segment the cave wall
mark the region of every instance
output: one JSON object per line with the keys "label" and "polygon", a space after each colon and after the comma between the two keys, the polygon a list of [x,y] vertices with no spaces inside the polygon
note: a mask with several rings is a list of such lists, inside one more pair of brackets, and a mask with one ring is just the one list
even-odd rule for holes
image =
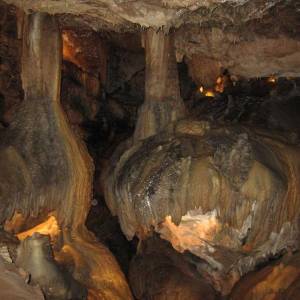
{"label": "cave wall", "polygon": [[[108,3],[104,1],[91,1],[85,4],[77,1],[70,3],[57,3],[57,1],[47,1],[47,5],[43,5],[43,1],[33,1],[7,0],[6,2],[17,6],[26,11],[40,11],[57,14],[63,26],[69,28],[90,28],[96,31],[116,32],[124,33],[140,32],[150,27],[161,30],[165,33],[177,31],[176,36],[177,59],[181,61],[185,55],[194,79],[197,83],[211,86],[222,69],[228,69],[235,75],[248,78],[266,76],[273,74],[280,76],[299,76],[299,1],[261,1],[257,0],[235,1],[205,1],[200,3],[196,1],[181,1],[183,3],[166,1],[162,2],[158,1],[149,3],[144,1]],[[207,79],[205,75],[209,68],[199,66],[208,63],[213,66],[214,72],[210,71]]]}
{"label": "cave wall", "polygon": [[[277,35],[266,36],[260,32],[255,32],[251,27],[238,32],[228,30],[224,30],[216,27],[203,29],[195,26],[186,26],[179,29],[176,40],[176,51],[180,53],[179,56],[185,55],[191,76],[198,85],[203,85],[206,87],[213,87],[218,76],[226,69],[232,74],[242,78],[266,77],[272,75],[286,77],[298,77],[300,68],[300,39],[298,35],[291,36],[280,33]],[[271,29],[274,26],[269,25]]]}
{"label": "cave wall", "polygon": [[18,10],[13,6],[0,2],[1,19],[0,32],[0,122],[3,126],[7,126],[11,121],[13,117],[13,113],[16,107],[23,99],[23,92],[21,87],[20,66],[21,45],[22,43],[21,39],[19,39],[18,34],[17,18]]}

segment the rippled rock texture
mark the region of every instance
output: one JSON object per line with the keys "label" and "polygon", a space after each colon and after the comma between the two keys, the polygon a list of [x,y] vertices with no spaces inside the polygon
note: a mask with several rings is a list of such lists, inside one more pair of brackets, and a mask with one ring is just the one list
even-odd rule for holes
{"label": "rippled rock texture", "polygon": [[258,271],[249,273],[238,283],[231,294],[230,299],[235,300],[241,299],[250,300],[266,300],[270,299],[279,300],[295,300],[299,298],[300,286],[300,266],[299,253],[294,255],[288,255],[276,263],[272,263]]}
{"label": "rippled rock texture", "polygon": [[200,24],[210,22],[223,25],[242,24],[271,15],[273,9],[280,9],[284,11],[297,7],[297,1],[289,1],[284,2],[277,0],[260,1],[258,0],[209,0],[201,1],[191,0],[175,1],[171,0],[159,1],[147,1],[143,0],[133,1],[126,0],[118,1],[92,0],[94,1],[58,1],[50,0],[46,3],[43,1],[36,1],[6,0],[5,2],[16,5],[25,10],[30,10],[46,12],[53,14],[70,15],[82,23],[97,29],[101,28],[128,29],[134,29],[137,24],[141,26],[158,28],[163,27],[169,28],[173,26],[177,27],[184,23],[193,23]]}
{"label": "rippled rock texture", "polygon": [[25,12],[39,11],[57,15],[63,27],[82,28],[91,28],[96,31],[140,32],[146,28],[150,28],[168,33],[176,30],[176,50],[178,62],[185,58],[189,65],[191,74],[194,80],[210,87],[215,81],[220,71],[225,68],[236,75],[248,78],[274,74],[282,76],[299,76],[300,47],[299,38],[300,19],[299,14],[299,1],[262,0],[213,0],[199,1],[193,0],[173,1],[169,0],[161,1],[130,1],[126,0],[116,1],[95,0],[91,1],[75,1],[71,0],[61,1],[37,1],[5,0],[6,3],[15,5]]}
{"label": "rippled rock texture", "polygon": [[20,214],[24,228],[29,228],[46,219],[49,212],[56,220],[60,229],[58,238],[61,242],[56,245],[60,251],[60,259],[73,267],[72,274],[77,280],[95,294],[96,299],[131,299],[131,294],[126,281],[116,261],[108,249],[96,241],[95,237],[85,228],[85,221],[90,207],[93,167],[92,162],[84,145],[72,131],[70,127],[60,104],[60,84],[62,49],[61,33],[55,17],[42,13],[37,13],[26,16],[23,34],[22,64],[21,75],[24,92],[24,100],[17,111],[14,119],[8,128],[4,129],[0,147],[0,166],[1,170],[0,181],[0,222],[11,221],[12,225]]}
{"label": "rippled rock texture", "polygon": [[170,241],[175,249],[181,252],[188,250],[206,262],[197,263],[197,268],[222,294],[227,294],[238,279],[258,264],[289,249],[298,249],[299,185],[299,153],[298,148],[282,136],[238,126],[221,126],[199,121],[183,120],[176,123],[163,132],[135,144],[124,146],[116,152],[106,178],[106,201],[114,215],[118,215],[123,231],[130,240],[136,234],[142,239],[154,229],[161,237]]}

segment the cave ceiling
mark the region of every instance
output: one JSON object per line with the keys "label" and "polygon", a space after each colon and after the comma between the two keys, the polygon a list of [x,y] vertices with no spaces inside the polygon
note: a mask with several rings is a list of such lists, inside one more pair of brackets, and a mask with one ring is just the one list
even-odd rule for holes
{"label": "cave ceiling", "polygon": [[276,17],[280,11],[281,20],[277,19],[276,23],[285,21],[285,28],[292,32],[298,30],[295,26],[299,20],[300,2],[296,0],[269,0],[265,1],[257,0],[166,0],[97,0],[91,1],[69,0],[60,1],[56,0],[5,0],[6,3],[13,4],[28,12],[31,11],[38,11],[47,12],[51,14],[59,14],[61,18],[70,22],[70,18],[75,22],[87,25],[95,30],[130,31],[134,31],[140,28],[148,27],[161,28],[167,31],[173,27],[179,27],[184,24],[195,24],[203,26],[220,26],[223,28],[233,26],[236,28],[254,20],[261,23],[265,18]]}
{"label": "cave ceiling", "polygon": [[[58,16],[62,27],[77,31],[90,30],[106,34],[125,33],[140,33],[150,27],[166,32],[175,32],[177,62],[181,61],[185,57],[193,77],[197,84],[212,85],[217,75],[222,70],[226,69],[238,76],[249,78],[273,75],[280,76],[300,77],[300,0],[294,0],[167,0],[93,0],[89,1],[75,0],[49,0],[45,1],[37,0],[4,0],[7,4],[12,4],[29,13],[33,11],[47,12]],[[206,71],[210,68],[210,76]]]}

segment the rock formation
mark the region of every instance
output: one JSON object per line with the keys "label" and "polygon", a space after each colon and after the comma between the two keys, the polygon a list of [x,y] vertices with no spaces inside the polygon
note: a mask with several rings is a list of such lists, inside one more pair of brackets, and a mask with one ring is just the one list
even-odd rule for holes
{"label": "rock formation", "polygon": [[[72,258],[74,266],[73,273],[74,277],[99,297],[106,299],[130,299],[131,295],[125,279],[112,255],[105,247],[95,241],[94,237],[86,229],[84,224],[90,205],[93,166],[89,156],[84,146],[70,129],[59,102],[61,61],[62,50],[60,32],[55,18],[43,13],[35,13],[25,18],[23,38],[22,65],[22,81],[25,97],[11,125],[4,133],[4,138],[1,142],[1,189],[0,200],[1,222],[7,221],[13,224],[19,213],[23,216],[23,228],[37,224],[50,213],[57,219],[60,230],[61,240],[59,257],[62,262],[67,256]],[[26,221],[31,218],[30,224]]]}
{"label": "rock formation", "polygon": [[188,250],[203,259],[207,264],[200,263],[197,267],[201,274],[205,273],[218,290],[228,293],[236,281],[244,274],[266,259],[277,255],[288,249],[298,249],[298,218],[297,209],[299,202],[297,189],[299,182],[298,149],[278,137],[237,127],[215,127],[208,124],[195,121],[181,121],[170,127],[164,132],[134,145],[123,153],[115,163],[115,167],[112,173],[113,180],[109,182],[106,198],[113,213],[118,215],[124,232],[131,239],[136,233],[142,238],[153,227],[180,252]]}
{"label": "rock formation", "polygon": [[185,112],[182,100],[180,94],[178,76],[174,50],[174,43],[172,35],[167,36],[162,32],[156,32],[150,29],[143,35],[143,40],[145,49],[146,57],[145,90],[145,100],[140,109],[136,126],[134,138],[137,140],[144,139],[157,133],[168,124],[183,117]]}
{"label": "rock formation", "polygon": [[218,300],[220,297],[213,289],[195,270],[192,265],[182,259],[181,255],[173,249],[165,242],[156,237],[153,237],[143,243],[141,254],[136,255],[131,262],[129,278],[132,289],[137,299],[150,299],[161,300],[165,299],[188,300]]}
{"label": "rock formation", "polygon": [[[299,99],[299,84],[294,77],[300,75],[299,1],[259,0],[106,1],[102,0],[80,1],[0,0],[0,100],[0,227],[17,235],[23,245],[41,236],[33,232],[50,235],[53,250],[52,265],[66,268],[75,279],[88,290],[88,299],[132,299],[131,291],[115,257],[84,227],[92,200],[95,208],[104,194],[107,205],[114,216],[115,228],[119,225],[134,249],[126,258],[124,265],[134,296],[138,299],[257,299],[297,299],[299,284],[298,254],[299,248]],[[187,84],[179,79],[177,62],[189,69],[183,76],[192,76],[188,100],[184,103],[183,89]],[[0,254],[8,261],[15,261],[15,243],[11,248],[0,234]],[[248,93],[252,78],[272,75],[269,86],[266,79],[256,81],[264,84],[252,88],[258,94],[265,94],[258,99]],[[220,88],[216,97],[206,97],[204,91],[215,86],[217,78],[226,79],[229,86]],[[28,287],[17,275],[16,281],[21,292],[40,298],[40,290]],[[110,214],[102,202],[102,209],[97,209],[92,223],[103,214]],[[0,278],[0,285],[11,286],[11,274]],[[280,87],[280,82],[293,87],[288,95]],[[92,190],[94,166],[90,154],[96,166],[94,196]],[[243,97],[235,93],[235,89],[244,90]],[[0,298],[9,296],[0,289]],[[112,225],[102,230],[110,233]],[[79,135],[88,145],[89,153]],[[106,240],[101,231],[97,236]],[[114,146],[120,143],[112,155]],[[62,68],[64,79],[61,86]]]}
{"label": "rock formation", "polygon": [[[191,0],[175,1],[171,0],[159,1],[112,1],[96,0],[87,2],[67,0],[63,2],[54,0],[40,1],[5,0],[6,3],[13,4],[25,11],[39,11],[57,15],[64,26],[76,28],[85,28],[89,27],[96,31],[103,31],[134,32],[150,28],[168,33],[174,28],[178,29],[176,36],[176,54],[178,60],[182,60],[185,55],[191,70],[197,68],[197,74],[191,71],[196,80],[204,79],[203,85],[211,86],[214,82],[218,71],[223,68],[229,69],[231,73],[248,78],[275,74],[279,76],[299,76],[299,34],[297,28],[299,28],[299,1],[262,0],[211,0],[201,1]],[[215,73],[208,76],[205,72],[207,68],[196,67],[208,61],[214,65]]]}
{"label": "rock formation", "polygon": [[300,271],[299,264],[299,254],[294,255],[288,255],[284,257],[280,261],[274,262],[258,271],[249,273],[239,282],[233,290],[229,298],[233,300],[240,299],[250,300],[263,299],[276,299],[296,300],[299,296],[299,289],[300,279],[299,275]]}
{"label": "rock formation", "polygon": [[84,286],[80,285],[77,281],[73,279],[71,275],[67,272],[59,267],[54,258],[53,252],[50,243],[50,235],[42,235],[37,232],[23,240],[18,248],[17,253],[16,265],[30,274],[30,279],[32,283],[39,286],[42,290],[47,300],[48,299],[74,299],[83,300],[87,299],[87,291]]}
{"label": "rock formation", "polygon": [[7,262],[0,257],[0,286],[1,290],[0,294],[2,299],[11,300],[33,300],[31,299],[40,300],[44,300],[44,298],[40,288],[31,286],[26,283],[26,274],[20,270],[16,269],[18,268],[12,264]]}
{"label": "rock formation", "polygon": [[[146,77],[146,97],[144,105],[140,111],[135,133],[135,139],[121,145],[112,158],[110,166],[105,174],[105,197],[108,205],[114,215],[118,215],[122,230],[130,240],[135,234],[142,240],[156,231],[163,238],[169,241],[178,252],[188,251],[201,258],[200,262],[195,262],[196,268],[219,292],[225,295],[229,294],[233,286],[243,275],[252,270],[259,264],[288,250],[297,250],[299,245],[298,211],[299,203],[299,149],[287,138],[273,133],[242,126],[229,126],[203,121],[197,121],[189,119],[180,120],[184,115],[184,107],[180,107],[178,117],[165,119],[174,107],[166,108],[164,101],[157,101],[157,92],[160,100],[168,99],[170,85],[166,84],[160,89],[160,82],[172,82],[172,92],[176,93],[178,86],[177,76],[171,67],[164,73],[154,61],[146,66],[146,74],[156,71],[160,80],[151,85],[151,77]],[[172,47],[164,49],[164,56],[172,57]],[[150,47],[146,48],[146,58],[156,52]],[[152,94],[149,86],[156,92]]]}

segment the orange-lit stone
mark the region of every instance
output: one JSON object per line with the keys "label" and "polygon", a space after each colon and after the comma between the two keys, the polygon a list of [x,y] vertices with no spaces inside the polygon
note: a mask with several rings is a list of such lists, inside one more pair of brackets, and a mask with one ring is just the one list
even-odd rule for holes
{"label": "orange-lit stone", "polygon": [[17,234],[17,236],[19,240],[23,240],[27,237],[32,235],[33,233],[37,232],[41,234],[48,235],[50,235],[51,239],[52,239],[59,234],[60,230],[56,219],[54,216],[50,216],[46,221],[24,232]]}

